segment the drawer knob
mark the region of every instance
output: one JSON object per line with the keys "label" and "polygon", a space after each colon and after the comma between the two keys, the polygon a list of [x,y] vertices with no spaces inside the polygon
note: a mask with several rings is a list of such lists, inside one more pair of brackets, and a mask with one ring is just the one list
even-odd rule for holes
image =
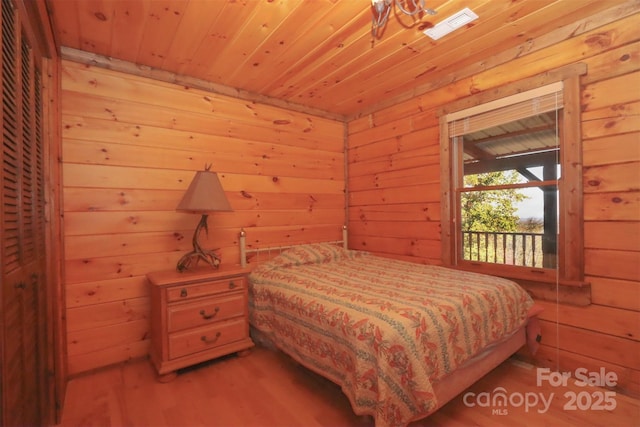
{"label": "drawer knob", "polygon": [[207,344],[211,344],[216,342],[220,337],[221,336],[221,332],[218,331],[215,336],[214,338],[210,339],[205,335],[201,336],[201,341]]}
{"label": "drawer knob", "polygon": [[238,286],[232,281],[230,281],[229,284],[229,289],[234,289]]}
{"label": "drawer knob", "polygon": [[206,313],[204,309],[199,312],[203,319],[205,320],[209,320],[215,317],[218,313],[220,309],[219,307],[215,307],[213,313],[209,314]]}
{"label": "drawer knob", "polygon": [[181,289],[180,293],[180,297],[185,298],[183,297],[187,297],[188,294],[187,289],[183,288],[184,289]]}

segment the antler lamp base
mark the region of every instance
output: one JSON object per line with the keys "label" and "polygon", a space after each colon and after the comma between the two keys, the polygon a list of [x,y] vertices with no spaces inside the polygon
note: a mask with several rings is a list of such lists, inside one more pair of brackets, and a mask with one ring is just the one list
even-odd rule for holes
{"label": "antler lamp base", "polygon": [[177,264],[177,271],[182,272],[196,267],[199,261],[204,261],[212,267],[218,269],[222,259],[212,250],[207,250],[202,248],[198,242],[198,236],[203,228],[208,235],[208,227],[207,222],[208,216],[207,214],[203,214],[194,233],[192,240],[193,250],[181,257]]}

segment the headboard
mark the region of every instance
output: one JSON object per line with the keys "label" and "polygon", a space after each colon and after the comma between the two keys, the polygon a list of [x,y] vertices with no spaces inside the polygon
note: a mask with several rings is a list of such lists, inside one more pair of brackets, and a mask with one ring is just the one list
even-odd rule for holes
{"label": "headboard", "polygon": [[[304,244],[306,243],[302,243],[291,245],[251,249],[247,249],[246,244],[246,233],[243,227],[240,232],[239,236],[240,256],[240,263],[243,268],[247,266],[249,254],[255,254],[257,259],[261,253],[267,253],[266,260],[270,259],[272,253],[280,253],[286,249]],[[348,247],[348,243],[347,230],[346,226],[342,226],[342,240],[323,242],[338,245],[342,245],[346,250]],[[306,242],[311,243],[313,242]]]}

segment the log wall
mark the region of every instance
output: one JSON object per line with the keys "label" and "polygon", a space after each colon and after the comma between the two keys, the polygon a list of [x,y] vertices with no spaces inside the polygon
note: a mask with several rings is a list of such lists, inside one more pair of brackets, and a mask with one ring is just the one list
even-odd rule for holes
{"label": "log wall", "polygon": [[585,280],[591,284],[591,305],[584,307],[544,302],[542,347],[536,356],[537,363],[557,369],[572,370],[583,367],[596,372],[602,367],[619,375],[619,390],[637,394],[640,390],[640,116],[640,33],[635,29],[640,19],[637,2],[630,2],[541,37],[460,70],[452,71],[444,84],[434,86],[421,95],[401,103],[350,121],[348,133],[348,169],[350,246],[391,257],[433,264],[441,264],[440,217],[440,183],[438,109],[448,103],[561,67],[581,62],[587,65],[588,71],[581,81],[582,103],[581,126],[582,130]]}
{"label": "log wall", "polygon": [[62,61],[62,112],[65,275],[68,363],[69,375],[76,374],[147,354],[149,343],[149,302],[145,273],[158,270],[173,269],[180,257],[191,249],[191,239],[200,216],[174,211],[195,173],[209,163],[217,173],[234,211],[210,214],[208,235],[200,235],[200,242],[204,248],[219,248],[223,264],[239,264],[238,234],[242,227],[247,230],[247,244],[254,246],[277,245],[340,238],[345,215],[344,123],[337,121],[213,94],[208,92],[67,61]]}

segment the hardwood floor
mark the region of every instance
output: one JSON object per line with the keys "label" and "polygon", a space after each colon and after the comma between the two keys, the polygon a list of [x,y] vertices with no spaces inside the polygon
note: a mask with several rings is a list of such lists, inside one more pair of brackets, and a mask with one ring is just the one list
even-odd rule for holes
{"label": "hardwood floor", "polygon": [[[337,427],[342,426],[365,427],[374,426],[371,418],[354,415],[347,399],[336,385],[305,369],[281,353],[257,346],[247,357],[229,356],[184,370],[171,383],[158,383],[152,365],[147,360],[138,360],[73,379],[68,386],[61,427],[80,426],[91,427],[139,426],[294,427]],[[503,407],[500,415],[496,409],[485,406],[467,407],[461,394],[439,411],[426,419],[412,423],[410,427],[461,426],[527,426],[592,426],[625,427],[640,426],[640,401],[618,394],[613,397],[616,406],[614,410],[564,410],[563,406],[570,403],[566,393],[602,390],[590,387],[579,387],[570,383],[565,387],[536,386],[536,369],[528,365],[508,360],[469,389],[466,401],[470,404],[483,402],[480,393],[491,393],[498,387],[504,387],[513,402],[518,403],[516,393],[534,393],[548,400],[553,392],[550,408],[545,413],[542,402],[527,411],[522,407]]]}

